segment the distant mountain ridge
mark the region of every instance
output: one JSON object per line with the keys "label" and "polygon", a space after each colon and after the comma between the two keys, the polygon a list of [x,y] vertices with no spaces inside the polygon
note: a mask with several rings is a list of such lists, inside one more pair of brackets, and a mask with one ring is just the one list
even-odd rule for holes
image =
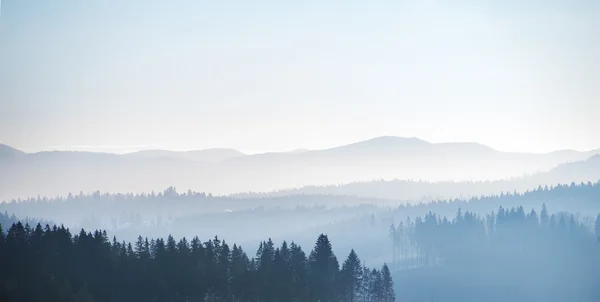
{"label": "distant mountain ridge", "polygon": [[7,145],[1,144],[0,145],[0,158],[4,157],[15,156],[25,155],[26,153],[22,151],[18,150]]}
{"label": "distant mountain ridge", "polygon": [[258,154],[245,154],[237,150],[220,148],[182,152],[162,150],[151,150],[122,154],[63,151],[50,151],[34,153],[25,153],[5,145],[0,146],[0,200],[41,195],[56,196],[80,191],[91,192],[98,190],[106,192],[148,192],[171,186],[216,194],[229,194],[243,192],[261,192],[309,186],[370,181],[374,179],[408,179],[432,181],[496,180],[548,171],[561,164],[585,160],[599,151],[560,151],[541,154],[502,152],[477,143],[432,143],[416,138],[385,136],[333,148],[318,150],[301,150],[294,152],[277,152]]}
{"label": "distant mountain ridge", "polygon": [[600,183],[600,155],[595,155],[585,160],[565,163],[545,172],[505,180],[487,181],[455,181],[434,182],[414,180],[402,180],[398,179],[388,180],[376,180],[317,186],[310,186],[266,192],[257,192],[233,194],[232,197],[242,198],[255,197],[305,196],[316,195],[351,196],[362,198],[377,198],[391,200],[418,201],[429,202],[427,201],[460,198],[468,198],[498,194],[529,191],[540,187],[586,183]]}
{"label": "distant mountain ridge", "polygon": [[407,137],[382,136],[350,144],[329,149],[329,150],[342,149],[380,148],[394,149],[403,148],[424,148],[437,147],[458,146],[473,149],[477,149],[481,151],[496,151],[488,146],[473,142],[454,142],[432,143],[415,137],[405,138]]}
{"label": "distant mountain ridge", "polygon": [[191,160],[214,163],[233,158],[245,156],[248,154],[246,154],[234,149],[222,148],[213,148],[209,149],[186,151],[151,150],[147,150],[129,153],[124,155],[140,159],[146,159],[166,157]]}
{"label": "distant mountain ridge", "polygon": [[247,154],[238,150],[230,148],[214,148],[184,151],[175,151],[163,149],[159,149],[143,150],[121,154],[106,152],[76,151],[67,151],[49,150],[31,153],[27,153],[5,144],[0,144],[0,155],[19,155],[43,153],[54,153],[107,154],[112,154],[120,156],[126,156],[145,159],[163,157],[169,157],[196,160],[203,160],[205,156],[210,161],[219,161],[248,156],[258,156],[284,154],[313,153],[333,153],[341,151],[346,152],[350,151],[367,150],[379,151],[384,150],[404,151],[409,150],[417,150],[421,151],[429,149],[448,150],[454,150],[463,152],[502,153],[512,154],[551,155],[563,155],[586,154],[592,155],[596,154],[600,154],[600,148],[586,151],[580,151],[569,149],[565,149],[542,153],[512,152],[506,152],[498,151],[488,146],[474,142],[449,142],[433,143],[414,137],[381,136],[357,142],[325,149],[310,149],[300,148],[284,152],[269,152],[254,154]]}

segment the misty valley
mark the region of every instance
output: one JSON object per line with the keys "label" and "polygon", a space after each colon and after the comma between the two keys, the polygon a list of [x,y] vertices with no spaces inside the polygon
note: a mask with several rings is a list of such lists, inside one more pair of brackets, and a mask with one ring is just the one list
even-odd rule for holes
{"label": "misty valley", "polygon": [[389,1],[305,0],[0,0],[0,302],[600,302],[600,0],[393,0]]}
{"label": "misty valley", "polygon": [[[444,182],[426,181],[377,180],[333,186],[310,186],[259,193],[253,192],[217,195],[189,190],[180,192],[174,186],[158,192],[127,193],[81,192],[52,197],[41,196],[11,199],[0,203],[0,251],[3,271],[15,273],[2,275],[1,295],[7,301],[370,301],[594,301],[600,298],[600,191],[598,155],[580,161],[563,163],[545,172],[509,180]],[[558,182],[572,177],[579,174],[578,182]]]}

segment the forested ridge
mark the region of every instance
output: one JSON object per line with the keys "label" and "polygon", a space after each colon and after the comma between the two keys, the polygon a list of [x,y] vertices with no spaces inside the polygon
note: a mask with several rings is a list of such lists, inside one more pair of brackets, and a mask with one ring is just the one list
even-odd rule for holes
{"label": "forested ridge", "polygon": [[0,167],[0,302],[600,302],[600,0],[396,0],[380,1],[172,0],[0,0]]}
{"label": "forested ridge", "polygon": [[368,269],[353,250],[341,264],[333,253],[328,237],[322,234],[318,237],[314,249],[307,255],[297,244],[284,242],[277,248],[271,239],[261,242],[255,257],[249,257],[243,249],[235,244],[231,245],[218,238],[201,242],[197,236],[190,241],[185,238],[176,241],[173,237],[153,239],[139,237],[135,243],[119,242],[114,236],[111,242],[105,231],[86,232],[83,228],[77,235],[72,235],[69,228],[37,224],[35,228],[17,221],[5,232],[0,228],[0,301],[219,301],[252,302],[307,301],[344,301],[387,302],[395,300],[392,277],[386,264],[380,269]]}
{"label": "forested ridge", "polygon": [[[323,195],[302,195],[279,197],[247,198],[216,197],[209,194],[190,191],[180,192],[172,187],[158,193],[142,194],[110,194],[102,192],[70,194],[65,197],[39,197],[0,203],[0,212],[14,213],[18,217],[33,217],[59,222],[73,229],[105,229],[123,239],[134,241],[138,235],[153,237],[165,237],[171,234],[190,237],[197,235],[207,238],[216,235],[240,243],[242,238],[237,237],[237,228],[231,223],[219,224],[220,221],[247,221],[248,229],[256,230],[250,238],[252,245],[266,237],[276,237],[280,240],[289,238],[289,233],[279,235],[267,230],[280,223],[286,223],[289,230],[310,226],[333,223],[359,216],[375,214],[379,221],[388,219],[391,214],[396,222],[409,216],[413,217],[422,216],[430,211],[443,216],[452,216],[459,207],[474,213],[483,214],[496,209],[500,206],[508,207],[519,206],[539,208],[545,202],[554,212],[565,211],[585,215],[594,215],[600,211],[600,181],[567,185],[543,186],[523,193],[513,192],[462,199],[450,199],[431,202],[407,203],[345,196]],[[312,241],[319,233],[310,236],[306,241]],[[385,207],[391,208],[392,212],[385,214]],[[389,226],[389,222],[384,222],[384,227]],[[303,241],[306,247],[309,242]]]}
{"label": "forested ridge", "polygon": [[539,214],[533,209],[527,211],[521,206],[509,208],[499,207],[497,211],[481,216],[472,212],[458,210],[454,218],[443,217],[430,212],[423,217],[409,218],[389,227],[389,233],[393,254],[392,269],[398,272],[400,287],[407,290],[406,294],[416,301],[435,294],[438,300],[445,301],[600,301],[600,215],[593,221],[585,220],[566,212],[551,214],[544,204]]}
{"label": "forested ridge", "polygon": [[[44,268],[29,271],[35,281],[17,282],[4,276],[2,294],[11,299],[22,293],[47,291],[59,301],[78,299],[89,294],[97,301],[178,301],[189,296],[191,301],[316,301],[318,296],[323,301],[381,301],[381,281],[384,275],[392,275],[397,301],[444,301],[583,302],[600,300],[600,242],[596,239],[600,233],[600,182],[546,186],[522,193],[504,193],[479,197],[390,206],[371,204],[348,206],[327,206],[329,202],[342,203],[359,200],[352,196],[304,195],[270,198],[245,198],[217,197],[191,191],[179,193],[173,187],[156,194],[82,194],[53,198],[40,197],[0,204],[0,222],[5,228],[17,228],[21,220],[23,239],[24,253],[15,252],[21,267],[57,261],[66,265],[57,272]],[[67,216],[80,219],[93,218],[80,224],[84,229],[101,229],[107,231],[70,235],[67,227],[41,228],[41,238],[62,238],[61,232],[69,233],[64,242],[69,256],[61,260],[32,248],[37,228],[30,229],[40,220],[20,218],[33,217],[63,222]],[[344,261],[321,262],[332,277],[320,279],[311,256],[318,249],[305,253],[297,246],[310,247],[321,232],[337,244],[328,253],[347,256],[353,248],[367,265],[380,267],[387,262],[390,266],[373,271],[357,260],[344,265]],[[253,246],[268,237],[274,239],[261,242],[257,253],[247,253],[238,246]],[[348,274],[355,271],[355,292],[348,290]],[[204,242],[197,239],[182,242],[183,236],[190,239],[196,234],[206,238],[217,238]],[[220,250],[229,251],[228,263],[219,260]],[[298,255],[301,270],[296,270],[292,255]],[[227,238],[238,245],[230,246],[219,238]],[[296,243],[283,244],[283,239],[292,240]],[[81,228],[64,223],[74,231]],[[37,260],[35,252],[46,257]],[[181,239],[169,239],[169,233]],[[41,221],[41,226],[53,223]],[[1,265],[13,265],[11,260]],[[330,284],[321,288],[317,284]]]}
{"label": "forested ridge", "polygon": [[12,214],[8,214],[7,210],[4,213],[0,212],[0,225],[3,226],[10,226],[18,222],[20,222],[23,224],[35,225],[39,223],[42,225],[53,225],[53,223],[48,221],[26,217],[24,218],[18,218],[14,213]]}

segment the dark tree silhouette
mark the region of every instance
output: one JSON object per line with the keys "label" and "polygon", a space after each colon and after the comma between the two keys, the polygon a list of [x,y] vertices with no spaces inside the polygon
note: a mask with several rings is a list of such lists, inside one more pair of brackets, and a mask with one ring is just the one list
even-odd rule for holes
{"label": "dark tree silhouette", "polygon": [[315,246],[309,257],[309,289],[312,301],[335,301],[336,295],[336,279],[338,276],[339,265],[337,259],[333,253],[330,242],[326,235],[321,234],[318,238]]}
{"label": "dark tree silhouette", "polygon": [[341,280],[341,288],[343,296],[342,297],[344,301],[352,301],[350,302],[358,301],[357,298],[359,295],[361,284],[361,279],[363,271],[362,266],[360,260],[354,250],[351,251],[347,258],[344,262],[340,273],[341,275],[340,282]]}
{"label": "dark tree silhouette", "polygon": [[[33,230],[19,221],[13,224],[5,234],[0,224],[0,301],[184,301],[237,302],[319,301],[323,302],[359,301],[353,297],[347,298],[341,283],[350,279],[343,279],[329,241],[326,235],[320,235],[308,260],[298,244],[284,242],[276,249],[272,240],[261,243],[255,258],[249,259],[243,249],[235,244],[230,248],[226,242],[216,237],[203,243],[196,237],[189,241],[184,237],[177,241],[172,235],[165,239],[150,239],[139,237],[134,244],[118,241],[115,236],[110,242],[105,231],[87,232],[83,229],[74,237],[67,228],[47,225],[44,229],[39,223]],[[344,270],[351,278],[351,290],[358,292],[363,270],[356,254],[352,250]],[[378,290],[372,289],[367,301],[378,301],[380,294]]]}

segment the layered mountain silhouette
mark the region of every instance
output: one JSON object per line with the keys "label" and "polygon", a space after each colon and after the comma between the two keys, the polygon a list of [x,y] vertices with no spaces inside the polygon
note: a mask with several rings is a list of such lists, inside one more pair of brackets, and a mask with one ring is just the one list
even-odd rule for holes
{"label": "layered mountain silhouette", "polygon": [[[542,154],[501,152],[477,143],[431,143],[420,139],[386,136],[324,150],[301,150],[293,152],[278,152],[248,155],[233,149],[214,149],[180,152],[161,150],[151,150],[119,155],[104,153],[61,151],[25,153],[5,145],[0,145],[0,200],[41,195],[65,195],[71,192],[92,192],[98,190],[105,192],[148,192],[174,186],[181,190],[189,189],[217,194],[226,194],[242,192],[262,192],[297,187],[370,181],[374,179],[393,179],[439,181],[495,180],[545,172],[564,163],[583,161],[600,152],[596,150],[583,152],[567,150]],[[559,167],[565,171],[556,173],[570,173],[567,168]],[[588,177],[593,177],[593,170]],[[580,164],[586,166],[588,162]]]}
{"label": "layered mountain silhouette", "polygon": [[562,164],[548,171],[510,179],[487,181],[445,181],[437,182],[393,179],[388,181],[382,179],[331,185],[309,186],[266,192],[240,193],[233,195],[237,197],[268,197],[310,195],[341,195],[417,202],[426,202],[434,200],[446,200],[456,198],[468,198],[516,192],[522,193],[544,186],[552,187],[560,184],[565,185],[585,183],[595,183],[600,181],[600,155],[595,155],[586,160]]}
{"label": "layered mountain silhouette", "polygon": [[157,150],[148,150],[130,153],[126,156],[137,159],[169,158],[181,159],[211,163],[219,162],[225,160],[238,157],[246,156],[246,154],[234,149],[218,148],[199,150],[187,151],[179,151]]}
{"label": "layered mountain silhouette", "polygon": [[7,157],[21,156],[26,154],[26,153],[6,145],[2,144],[0,144],[0,159]]}

